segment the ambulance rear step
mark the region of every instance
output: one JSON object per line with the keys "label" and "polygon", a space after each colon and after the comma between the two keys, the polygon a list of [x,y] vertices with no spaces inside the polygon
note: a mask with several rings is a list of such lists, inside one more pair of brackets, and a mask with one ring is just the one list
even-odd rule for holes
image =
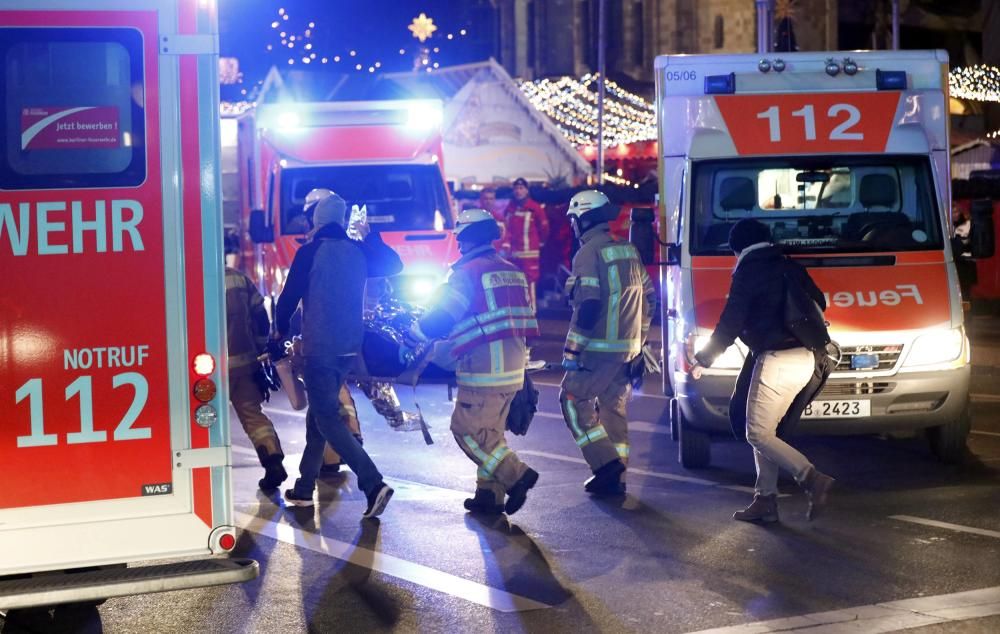
{"label": "ambulance rear step", "polygon": [[248,581],[259,576],[259,565],[255,560],[218,558],[126,568],[116,567],[74,572],[46,573],[27,577],[0,578],[0,609],[16,609],[75,602],[97,601],[112,597],[195,588]]}

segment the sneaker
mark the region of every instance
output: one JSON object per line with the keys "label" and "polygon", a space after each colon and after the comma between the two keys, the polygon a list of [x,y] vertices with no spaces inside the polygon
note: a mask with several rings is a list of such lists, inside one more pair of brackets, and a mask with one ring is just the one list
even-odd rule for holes
{"label": "sneaker", "polygon": [[528,490],[534,487],[538,480],[539,474],[529,467],[524,475],[509,489],[506,503],[504,509],[508,515],[514,514],[522,507],[526,500]]}
{"label": "sneaker", "polygon": [[371,494],[367,495],[368,506],[363,516],[364,519],[374,518],[380,515],[385,509],[394,492],[394,490],[383,482]]}
{"label": "sneaker", "polygon": [[752,522],[773,523],[779,521],[778,509],[776,499],[776,495],[766,495],[755,494],[751,504],[744,510],[736,511],[733,515],[733,520]]}
{"label": "sneaker", "polygon": [[497,502],[496,496],[493,491],[482,489],[476,489],[475,493],[473,498],[464,499],[464,508],[471,513],[492,514],[499,514],[504,512],[504,505]]}
{"label": "sneaker", "polygon": [[595,471],[593,476],[585,482],[585,491],[594,495],[600,496],[605,495],[611,496],[618,495],[624,495],[626,491],[624,484],[621,480],[621,475],[625,472],[626,468],[624,464],[619,458],[604,465]]}
{"label": "sneaker", "polygon": [[315,505],[312,491],[307,495],[302,495],[296,492],[296,488],[298,487],[300,480],[296,479],[295,488],[287,489],[285,491],[284,497],[287,502],[295,506],[304,507],[311,507]]}

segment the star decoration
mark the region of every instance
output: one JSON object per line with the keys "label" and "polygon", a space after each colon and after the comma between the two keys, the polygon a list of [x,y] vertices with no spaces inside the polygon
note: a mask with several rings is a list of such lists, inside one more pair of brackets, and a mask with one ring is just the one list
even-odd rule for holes
{"label": "star decoration", "polygon": [[414,37],[418,39],[422,43],[431,37],[433,33],[438,27],[434,24],[432,19],[427,17],[424,13],[420,13],[407,28],[411,31]]}

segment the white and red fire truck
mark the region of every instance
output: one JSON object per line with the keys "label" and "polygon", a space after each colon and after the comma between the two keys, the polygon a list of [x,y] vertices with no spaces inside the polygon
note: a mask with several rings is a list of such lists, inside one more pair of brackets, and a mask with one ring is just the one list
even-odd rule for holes
{"label": "white and red fire truck", "polygon": [[871,52],[657,57],[656,64],[657,104],[660,134],[660,225],[662,271],[664,345],[668,358],[664,388],[672,397],[672,426],[679,434],[679,458],[686,467],[707,465],[712,434],[729,435],[728,406],[735,379],[747,351],[738,341],[697,381],[688,376],[691,355],[708,340],[724,306],[735,259],[727,244],[729,229],[741,218],[758,218],[770,227],[774,240],[804,264],[827,297],[830,331],[844,352],[824,391],[806,411],[801,431],[819,433],[879,433],[900,430],[926,430],[933,451],[945,461],[961,457],[969,430],[970,354],[949,235],[950,183],[947,55],[941,51],[875,51]]}
{"label": "white and red fire truck", "polygon": [[348,102],[263,103],[234,118],[223,119],[224,139],[235,140],[239,185],[240,233],[243,243],[243,267],[258,283],[264,296],[277,297],[297,248],[305,241],[310,224],[302,208],[309,190],[321,187],[333,190],[346,200],[349,207],[366,205],[368,222],[400,256],[404,265],[403,273],[392,280],[394,292],[401,299],[418,302],[428,299],[446,275],[449,265],[459,257],[452,232],[455,214],[442,170],[441,105],[436,99]]}
{"label": "white and red fire truck", "polygon": [[219,557],[235,547],[230,475],[230,445],[227,402],[221,207],[219,198],[218,41],[214,3],[201,0],[1,0],[0,5],[0,285],[0,539],[0,609],[100,600],[108,597],[242,581],[257,576],[257,562]]}

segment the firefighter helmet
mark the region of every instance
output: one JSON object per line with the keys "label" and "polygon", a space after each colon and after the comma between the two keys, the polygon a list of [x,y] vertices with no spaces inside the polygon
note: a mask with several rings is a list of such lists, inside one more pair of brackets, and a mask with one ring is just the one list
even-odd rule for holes
{"label": "firefighter helmet", "polygon": [[574,195],[571,199],[567,213],[571,225],[576,236],[579,237],[588,230],[599,224],[610,220],[611,210],[610,202],[606,195],[596,190],[584,190]]}
{"label": "firefighter helmet", "polygon": [[577,193],[571,199],[567,213],[567,216],[579,218],[590,211],[600,209],[610,204],[610,202],[606,195],[599,191],[595,190],[585,190]]}
{"label": "firefighter helmet", "polygon": [[346,203],[344,199],[331,190],[324,188],[314,188],[306,195],[303,211],[308,212],[313,209],[313,225],[316,229],[324,225],[332,223],[344,226],[346,219]]}
{"label": "firefighter helmet", "polygon": [[493,215],[482,209],[474,208],[463,211],[459,216],[454,231],[457,239],[461,242],[472,242],[478,244],[484,244],[500,238],[501,234],[500,228]]}

